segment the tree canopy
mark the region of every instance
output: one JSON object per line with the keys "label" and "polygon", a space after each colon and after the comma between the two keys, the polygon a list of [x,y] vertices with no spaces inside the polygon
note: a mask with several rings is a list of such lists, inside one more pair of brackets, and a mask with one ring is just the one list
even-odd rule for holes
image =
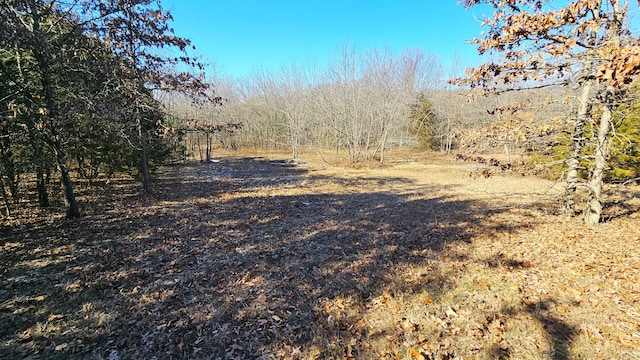
{"label": "tree canopy", "polygon": [[169,143],[163,137],[165,115],[161,105],[152,94],[158,90],[177,90],[203,101],[214,100],[202,73],[203,64],[188,54],[191,44],[189,40],[175,35],[170,26],[171,14],[163,9],[158,0],[113,0],[67,2],[55,0],[2,0],[0,4],[0,137],[3,146],[0,178],[7,179],[14,202],[20,198],[16,185],[24,172],[36,172],[40,206],[49,206],[50,176],[56,168],[63,185],[68,217],[80,216],[74,193],[70,170],[89,179],[94,178],[99,170],[108,173],[121,169],[137,169],[142,177],[144,192],[150,192],[149,163],[160,159]]}
{"label": "tree canopy", "polygon": [[[554,0],[465,0],[461,2],[468,8],[480,4],[490,5],[495,10],[492,16],[485,17],[482,23],[487,29],[480,37],[472,40],[480,54],[492,53],[496,59],[466,72],[466,77],[452,80],[457,84],[473,88],[477,87],[492,92],[506,91],[534,87],[569,85],[581,88],[581,93],[576,99],[576,110],[572,117],[573,123],[572,150],[567,159],[568,166],[565,211],[570,215],[574,214],[574,194],[579,185],[585,185],[590,195],[584,213],[587,224],[600,222],[602,184],[609,157],[609,142],[613,128],[612,118],[616,107],[627,99],[628,88],[640,71],[640,42],[638,36],[630,31],[628,24],[628,11],[629,1],[613,0],[573,0],[560,7]],[[582,184],[578,178],[580,162],[585,155],[584,150],[588,142],[592,145],[594,160],[589,171],[589,179]],[[597,126],[597,131],[585,132],[585,126],[588,122]]]}

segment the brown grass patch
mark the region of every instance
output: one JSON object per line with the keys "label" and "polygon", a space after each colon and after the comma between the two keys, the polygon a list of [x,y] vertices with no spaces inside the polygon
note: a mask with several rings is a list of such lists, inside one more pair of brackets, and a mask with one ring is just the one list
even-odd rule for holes
{"label": "brown grass patch", "polygon": [[116,359],[161,358],[206,359],[496,359],[640,358],[640,239],[638,187],[611,188],[607,224],[587,228],[579,220],[565,220],[556,215],[558,183],[498,171],[489,177],[474,176],[474,167],[439,154],[406,153],[375,169],[332,165],[311,154],[293,164],[282,154],[226,154],[216,163],[169,166],[157,178],[153,198],[142,198],[132,181],[115,181],[109,190],[84,194],[84,218],[72,220],[27,209],[12,219],[4,219],[0,229],[0,358],[65,359],[71,358]]}

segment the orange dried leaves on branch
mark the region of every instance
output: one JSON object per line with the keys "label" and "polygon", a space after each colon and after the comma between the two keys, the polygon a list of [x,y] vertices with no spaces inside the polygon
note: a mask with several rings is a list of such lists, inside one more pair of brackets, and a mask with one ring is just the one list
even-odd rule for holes
{"label": "orange dried leaves on branch", "polygon": [[225,133],[229,135],[233,135],[235,130],[238,130],[242,128],[242,124],[240,123],[213,124],[208,124],[200,122],[194,119],[187,119],[184,126],[178,130],[185,131],[196,131],[206,133]]}
{"label": "orange dried leaves on branch", "polygon": [[604,48],[600,51],[609,56],[603,56],[606,60],[598,67],[596,76],[600,82],[609,84],[617,88],[632,82],[635,77],[640,73],[640,46],[637,45],[628,47],[612,47]]}
{"label": "orange dried leaves on branch", "polygon": [[599,62],[597,78],[602,82],[607,82],[616,86],[629,83],[640,70],[640,61],[638,46],[630,46],[629,41],[634,38],[628,36],[615,46],[610,45],[603,34],[607,34],[612,22],[618,21],[619,12],[610,10],[618,6],[609,5],[610,1],[596,0],[575,0],[559,8],[547,0],[465,0],[460,2],[467,8],[482,4],[493,7],[494,11],[492,15],[484,17],[482,25],[487,28],[482,37],[470,41],[477,46],[479,54],[492,52],[500,56],[500,60],[468,70],[465,77],[450,80],[452,83],[464,86],[492,89],[503,85],[557,77],[558,83],[564,84],[569,69],[574,69],[578,65],[593,61]]}

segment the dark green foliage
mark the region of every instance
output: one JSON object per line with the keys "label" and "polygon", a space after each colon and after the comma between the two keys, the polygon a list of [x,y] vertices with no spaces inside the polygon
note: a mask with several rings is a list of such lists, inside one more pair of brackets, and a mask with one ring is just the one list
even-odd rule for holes
{"label": "dark green foliage", "polygon": [[[637,181],[640,176],[640,102],[636,102],[632,107],[619,106],[614,117],[614,130],[610,144],[609,167],[605,175],[605,181],[611,183],[618,183],[633,180]],[[559,134],[546,152],[532,157],[532,162],[541,161],[549,165],[548,170],[550,177],[557,178],[567,170],[566,164],[563,160],[568,158],[571,151],[572,142],[570,133],[566,131]],[[592,166],[594,151],[594,143],[587,143],[583,150],[583,156],[580,162],[579,177],[586,180],[589,175],[588,171]],[[586,123],[584,137],[592,140],[594,128],[598,124]],[[595,114],[593,118],[598,119],[600,114]]]}
{"label": "dark green foliage", "polygon": [[417,104],[412,107],[410,117],[411,121],[409,129],[410,133],[416,136],[419,148],[426,150],[431,150],[435,149],[439,146],[436,135],[436,122],[437,118],[431,102],[420,96]]}
{"label": "dark green foliage", "polygon": [[[172,156],[178,135],[165,131],[165,114],[160,104],[153,96],[152,88],[206,89],[206,85],[190,73],[172,73],[165,65],[191,64],[188,56],[166,62],[150,50],[158,47],[171,46],[184,50],[190,41],[173,35],[167,23],[172,17],[159,9],[159,3],[146,0],[127,0],[123,2],[80,1],[71,3],[34,1],[30,2],[7,1],[0,3],[0,191],[8,214],[10,198],[16,203],[23,189],[22,179],[35,177],[40,207],[49,206],[48,192],[59,189],[50,186],[49,177],[57,172],[64,187],[64,195],[70,218],[79,215],[73,192],[72,178],[84,178],[91,182],[102,176],[111,176],[118,172],[137,173],[152,171]],[[139,49],[143,46],[149,52],[128,52],[122,50]],[[112,37],[122,29],[121,37]]]}
{"label": "dark green foliage", "polygon": [[607,180],[613,182],[622,182],[634,179],[637,181],[640,176],[640,102],[636,102],[630,109],[620,108],[617,118],[614,122],[616,130],[610,145],[611,149],[610,163],[611,168],[607,174]]}

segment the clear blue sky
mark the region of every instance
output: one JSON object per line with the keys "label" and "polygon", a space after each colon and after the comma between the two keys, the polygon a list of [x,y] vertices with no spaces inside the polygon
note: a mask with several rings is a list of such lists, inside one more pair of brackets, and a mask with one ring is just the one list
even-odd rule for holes
{"label": "clear blue sky", "polygon": [[163,7],[171,12],[175,19],[173,26],[177,35],[190,38],[205,61],[215,63],[220,76],[242,77],[257,69],[277,71],[283,66],[295,63],[304,66],[316,65],[322,66],[344,45],[352,45],[361,50],[377,47],[384,48],[389,47],[398,52],[406,48],[420,48],[427,54],[436,53],[446,67],[452,58],[460,58],[465,66],[477,65],[479,61],[475,47],[466,42],[481,33],[480,19],[487,8],[474,8],[467,11],[454,0],[365,0],[274,0],[270,1],[250,0],[223,1],[207,0],[163,0]]}

